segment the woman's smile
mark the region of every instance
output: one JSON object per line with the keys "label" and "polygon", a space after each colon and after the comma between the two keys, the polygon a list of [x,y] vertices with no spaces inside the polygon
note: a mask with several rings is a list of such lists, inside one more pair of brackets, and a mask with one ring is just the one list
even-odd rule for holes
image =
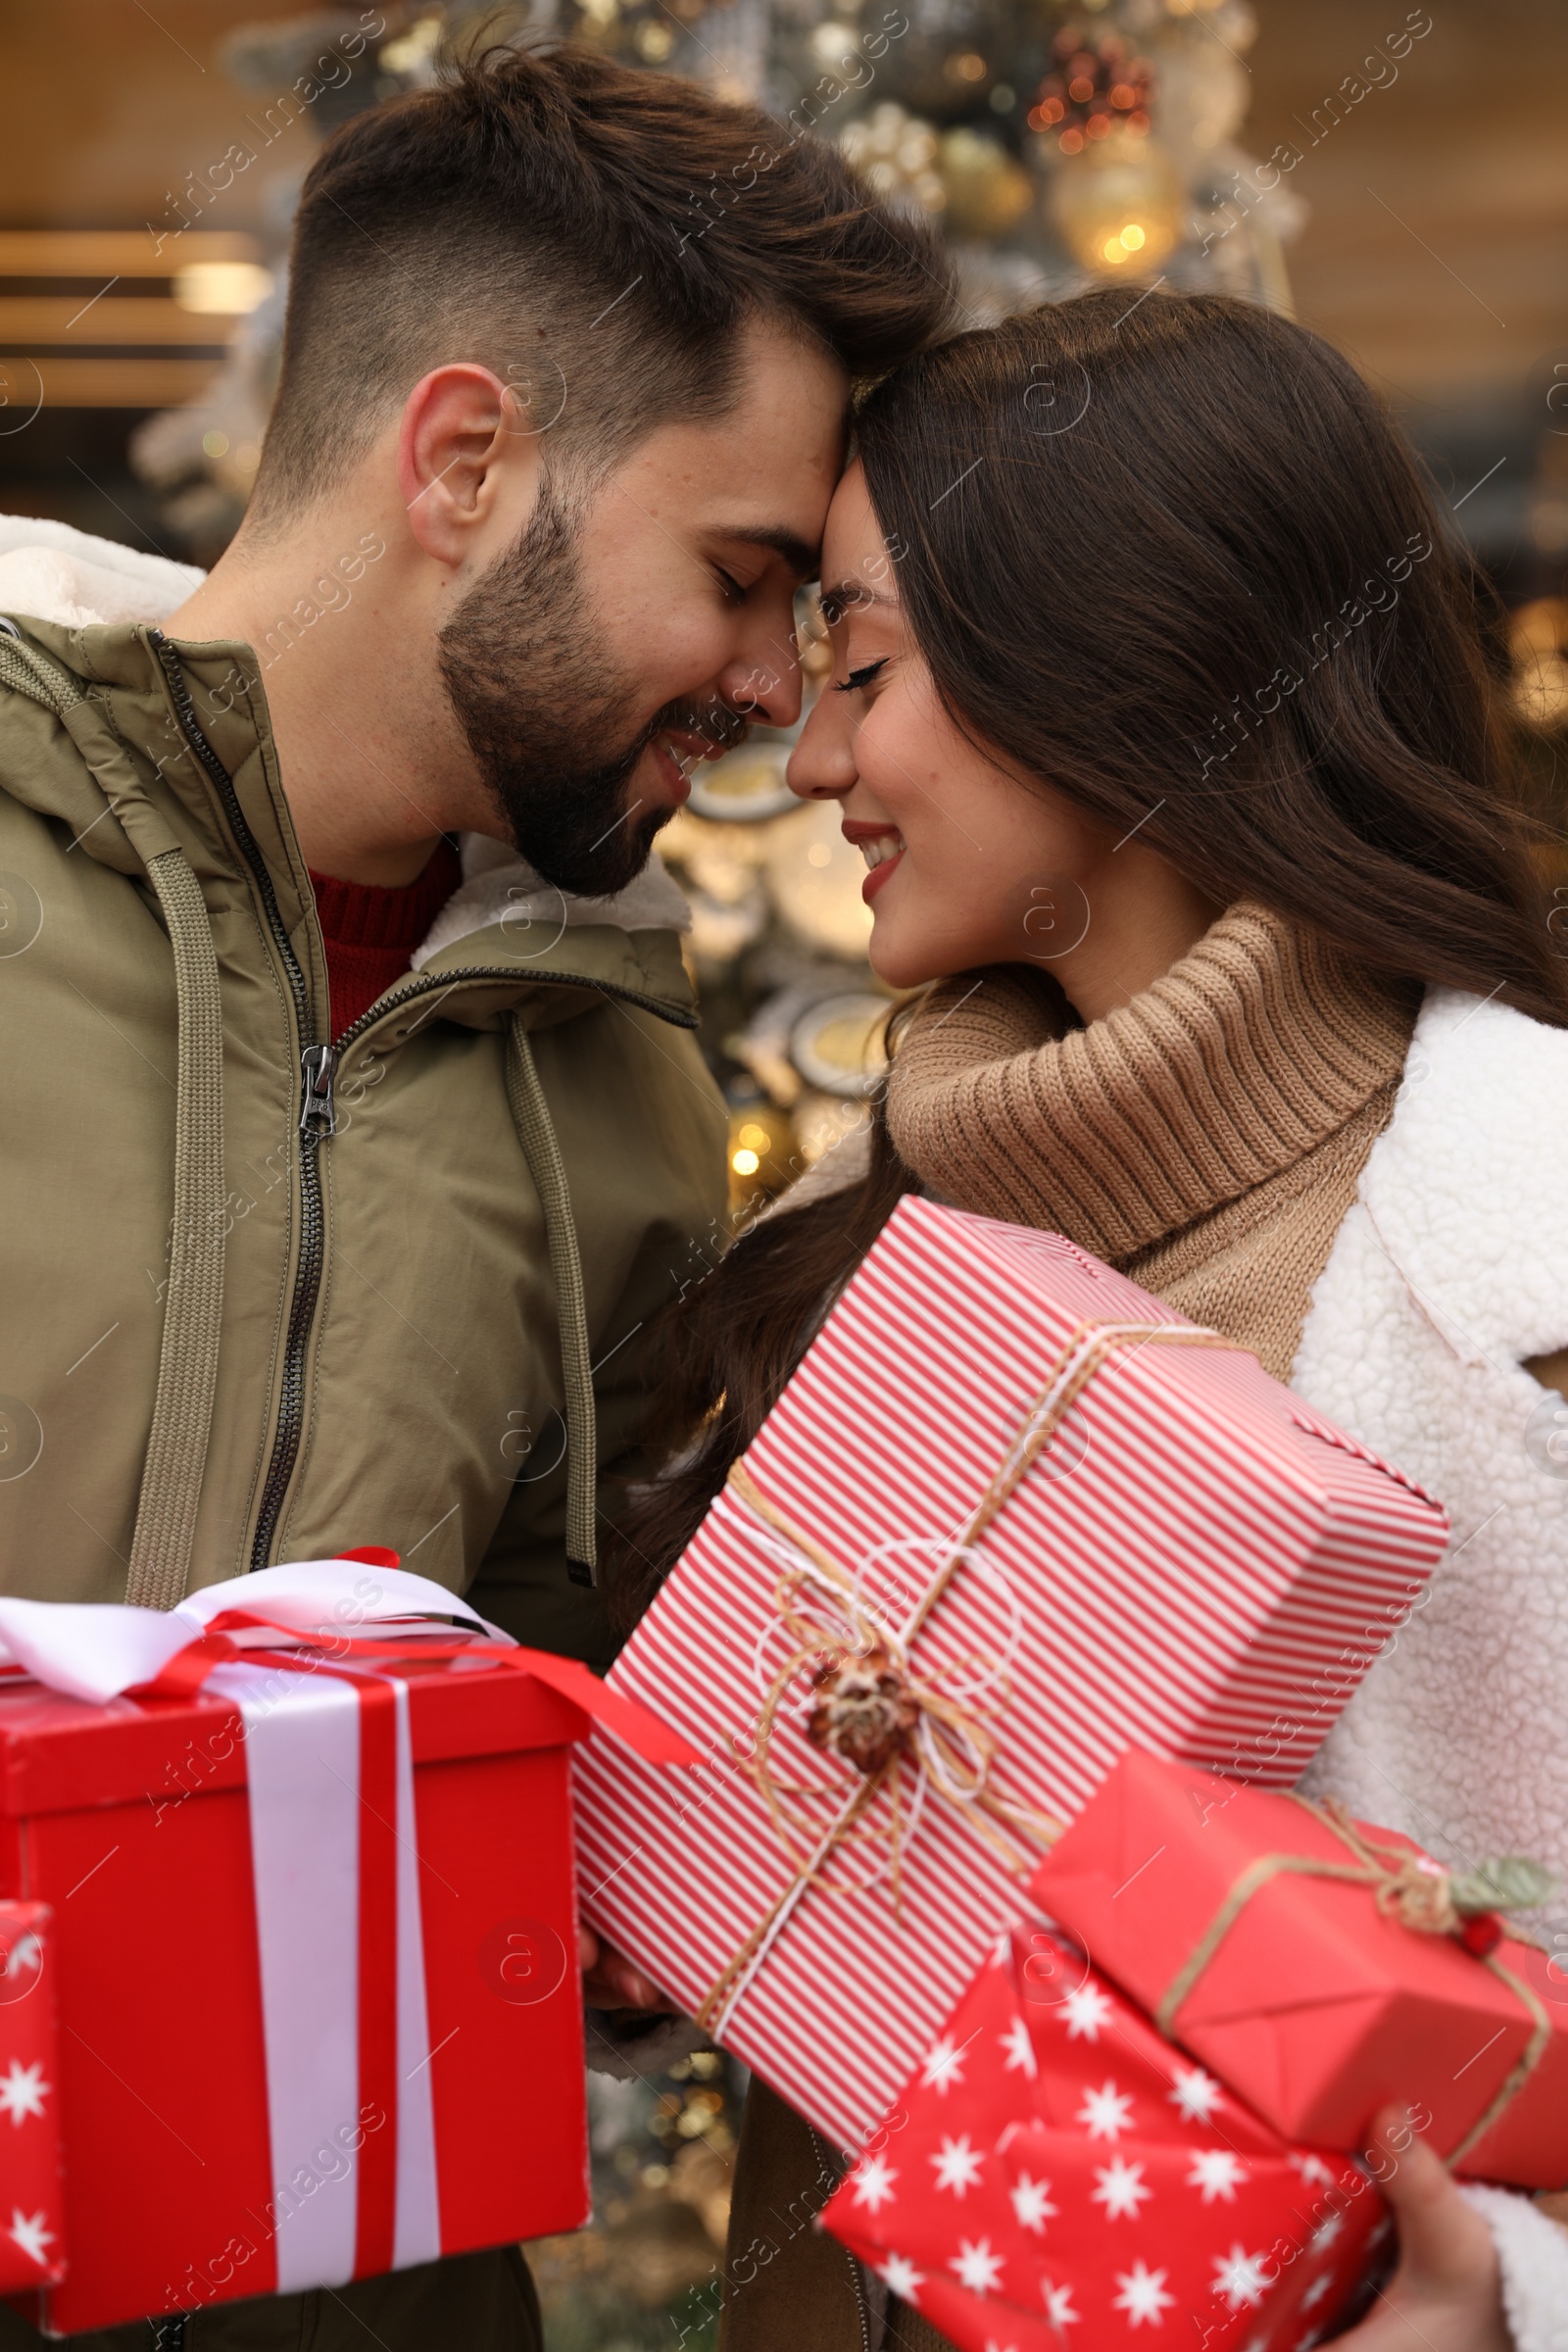
{"label": "woman's smile", "polygon": [[894,827],[846,819],[841,828],[847,841],[859,848],[868,870],[862,886],[862,898],[868,905],[890,878],[894,869],[906,852],[906,844],[902,834]]}

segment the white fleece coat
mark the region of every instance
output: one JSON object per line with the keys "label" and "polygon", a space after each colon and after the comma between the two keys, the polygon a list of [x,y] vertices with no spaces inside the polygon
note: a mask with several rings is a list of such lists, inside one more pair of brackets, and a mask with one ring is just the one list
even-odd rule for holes
{"label": "white fleece coat", "polygon": [[[1393,1120],[1375,1146],[1311,1300],[1290,1384],[1311,1403],[1428,1487],[1449,1509],[1453,1538],[1418,1608],[1388,1644],[1311,1766],[1304,1786],[1344,1796],[1357,1814],[1407,1833],[1440,1857],[1465,1867],[1506,1851],[1538,1856],[1568,1886],[1568,1402],[1538,1385],[1520,1361],[1568,1346],[1568,1034],[1473,996],[1432,991],[1419,1016]],[[1568,2234],[1521,2195],[1478,2187],[1465,2192],[1491,2223],[1502,2261],[1506,2310],[1519,2352],[1568,2352]],[[1533,1921],[1561,1958],[1563,2000],[1568,2005],[1568,1898]]]}
{"label": "white fleece coat", "polygon": [[[1374,1146],[1311,1300],[1290,1384],[1316,1407],[1421,1482],[1448,1507],[1453,1539],[1408,1623],[1395,1633],[1303,1778],[1309,1791],[1341,1794],[1359,1816],[1402,1831],[1464,1868],[1509,1850],[1541,1858],[1560,1876],[1565,1896],[1531,1922],[1560,1956],[1562,2000],[1568,2005],[1568,1401],[1538,1385],[1521,1362],[1568,1347],[1568,1034],[1473,996],[1431,991],[1417,1022],[1393,1120]],[[1502,2264],[1505,2306],[1518,2352],[1568,2352],[1568,2233],[1521,2194],[1474,2185],[1463,2192],[1491,2224]],[[775,1214],[858,1180],[866,1165],[863,1131],[839,1146],[774,1206]]]}

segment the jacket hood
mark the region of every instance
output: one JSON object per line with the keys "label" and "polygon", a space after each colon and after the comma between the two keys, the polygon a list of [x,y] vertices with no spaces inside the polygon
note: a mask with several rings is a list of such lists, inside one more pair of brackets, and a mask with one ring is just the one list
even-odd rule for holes
{"label": "jacket hood", "polygon": [[[461,837],[465,882],[440,912],[411,964],[417,973],[444,952],[486,931],[499,930],[505,961],[537,962],[544,978],[564,933],[590,926],[616,933],[688,931],[692,917],[683,893],[657,858],[623,892],[607,897],[575,896],[546,884],[511,844],[475,833]],[[164,621],[207,576],[200,568],[137,551],[45,518],[0,515],[0,612],[46,624],[51,632]],[[144,862],[125,837],[105,794],[85,764],[48,762],[7,780],[6,789],[25,805],[68,824],[76,839],[90,834],[95,858],[126,873],[139,874]],[[55,634],[48,649],[70,662],[73,650]],[[604,945],[612,963],[625,959],[612,939]]]}
{"label": "jacket hood", "polygon": [[52,519],[0,514],[0,612],[31,614],[66,626],[162,620],[194,591],[205,575],[201,568],[151,555],[90,535]]}
{"label": "jacket hood", "polygon": [[568,930],[593,925],[632,932],[648,930],[689,931],[692,917],[683,893],[657,857],[622,892],[604,897],[569,894],[547,882],[509,845],[476,833],[462,836],[464,883],[438,913],[426,938],[411,958],[413,970],[420,971],[441,952],[493,926],[501,926],[515,948],[524,938],[539,951]]}

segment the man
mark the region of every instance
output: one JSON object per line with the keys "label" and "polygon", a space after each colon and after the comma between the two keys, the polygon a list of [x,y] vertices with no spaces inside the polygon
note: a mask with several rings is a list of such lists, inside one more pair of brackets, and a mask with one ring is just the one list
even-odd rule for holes
{"label": "man", "polygon": [[[696,759],[799,710],[791,597],[808,571],[842,453],[849,387],[932,337],[946,295],[926,238],[871,206],[831,151],[700,92],[569,51],[503,55],[346,126],[318,159],[300,204],[280,387],[250,512],[230,551],[165,625],[69,626],[19,616],[0,637],[0,951],[7,993],[0,1083],[7,1191],[0,1343],[0,1582],[16,1593],[171,1605],[185,1589],[275,1561],[382,1543],[530,1642],[603,1661],[610,1643],[593,1586],[597,1498],[632,1454],[641,1410],[632,1339],[716,1238],[722,1203],[721,1107],[699,1059],[667,885],[639,871]],[[135,2346],[515,2347],[538,2339],[531,2288],[516,2255],[499,2250],[343,2289],[214,2310],[98,2340]],[[448,836],[484,835],[462,877]]]}

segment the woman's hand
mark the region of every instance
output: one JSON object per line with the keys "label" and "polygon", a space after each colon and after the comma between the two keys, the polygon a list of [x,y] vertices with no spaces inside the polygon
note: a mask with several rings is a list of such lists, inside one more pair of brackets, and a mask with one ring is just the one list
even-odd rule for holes
{"label": "woman's hand", "polygon": [[1335,2342],[1345,2352],[1515,2352],[1501,2302],[1499,2268],[1493,2237],[1483,2218],[1466,2204],[1441,2159],[1417,2136],[1401,2110],[1390,2108],[1378,2116],[1367,2156],[1398,2230],[1399,2267],[1365,2321]]}
{"label": "woman's hand", "polygon": [[579,1964],[582,1972],[584,1999],[590,2007],[608,2010],[627,2008],[672,2014],[678,2008],[627,1960],[586,1927],[579,1926]]}

